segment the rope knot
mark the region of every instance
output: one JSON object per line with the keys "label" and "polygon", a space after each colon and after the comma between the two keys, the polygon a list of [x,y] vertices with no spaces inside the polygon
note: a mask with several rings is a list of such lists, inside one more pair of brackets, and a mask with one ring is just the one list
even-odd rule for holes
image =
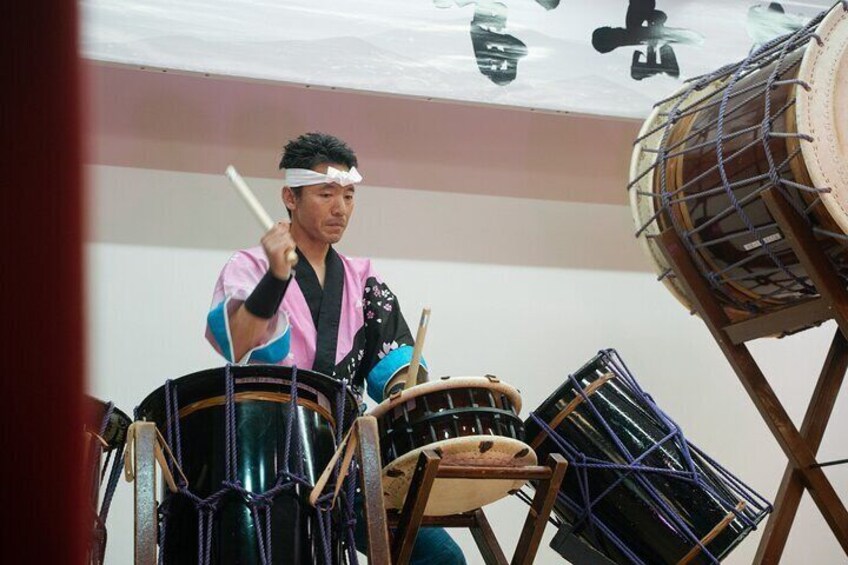
{"label": "rope knot", "polygon": [[328,512],[332,509],[333,489],[330,489],[330,491],[322,495],[316,500],[315,507],[318,510],[322,512]]}
{"label": "rope knot", "polygon": [[204,512],[211,513],[215,513],[218,508],[219,499],[213,499],[211,496],[210,498],[201,500],[197,502],[197,508]]}
{"label": "rope knot", "polygon": [[249,497],[250,505],[254,507],[258,510],[263,510],[271,507],[274,502],[274,496],[267,493],[252,493]]}
{"label": "rope knot", "polygon": [[718,287],[720,284],[720,276],[715,272],[711,271],[706,273],[706,277],[710,283],[714,287]]}

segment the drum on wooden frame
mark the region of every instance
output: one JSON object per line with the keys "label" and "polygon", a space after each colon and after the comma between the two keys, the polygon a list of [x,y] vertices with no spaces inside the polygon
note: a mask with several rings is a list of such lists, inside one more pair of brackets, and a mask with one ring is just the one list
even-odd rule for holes
{"label": "drum on wooden frame", "polygon": [[525,427],[527,442],[535,448],[540,458],[554,452],[562,455],[570,462],[553,510],[563,529],[586,542],[607,559],[623,564],[682,563],[719,563],[772,509],[765,500],[687,440],[680,429],[651,399],[640,387],[614,350],[604,350],[571,376],[529,416]]}
{"label": "drum on wooden frame", "polygon": [[691,300],[674,276],[653,238],[665,229],[674,229],[732,319],[740,319],[785,307],[816,296],[816,291],[761,198],[762,192],[772,187],[781,192],[812,224],[820,245],[844,278],[848,277],[848,145],[848,11],[840,4],[796,33],[768,44],[741,63],[693,80],[672,97],[659,103],[642,128],[634,148],[630,173],[630,199],[638,234],[658,274],[678,299],[691,309]]}
{"label": "drum on wooden frame", "polygon": [[181,470],[173,474],[186,477],[177,494],[165,490],[160,513],[162,517],[160,544],[165,563],[190,563],[208,559],[211,564],[339,562],[343,533],[339,514],[324,516],[308,503],[309,490],[335,451],[336,442],[357,414],[357,403],[351,392],[339,381],[314,372],[277,366],[247,365],[213,369],[188,375],[167,383],[148,396],[136,410],[136,418],[155,422],[170,444]]}
{"label": "drum on wooden frame", "polygon": [[[537,461],[535,453],[523,440],[523,421],[518,417],[522,399],[516,389],[493,376],[481,377],[448,377],[411,387],[393,395],[371,411],[378,421],[383,469],[383,486],[387,508],[394,509],[402,508],[420,454],[425,448],[438,452],[445,464],[475,466],[517,466],[534,465]],[[424,514],[435,516],[467,512],[503,498],[523,485],[525,480],[493,480],[479,481],[469,488],[468,479],[436,479]]]}

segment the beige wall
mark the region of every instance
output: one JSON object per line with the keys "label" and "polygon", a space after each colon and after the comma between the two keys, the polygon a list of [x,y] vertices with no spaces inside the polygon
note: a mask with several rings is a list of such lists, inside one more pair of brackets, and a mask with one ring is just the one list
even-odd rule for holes
{"label": "beige wall", "polygon": [[274,179],[283,142],[304,131],[328,131],[346,140],[358,151],[367,185],[426,190],[586,202],[624,204],[630,147],[641,123],[631,120],[616,120],[348,93],[263,83],[207,78],[90,64],[88,68],[91,124],[97,134],[92,140],[91,159],[93,163],[218,174],[231,161],[246,175]]}

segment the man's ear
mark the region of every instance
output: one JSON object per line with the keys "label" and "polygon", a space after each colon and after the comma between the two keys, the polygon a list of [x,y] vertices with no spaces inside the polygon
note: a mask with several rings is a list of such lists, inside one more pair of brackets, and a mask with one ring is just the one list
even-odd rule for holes
{"label": "man's ear", "polygon": [[296,209],[296,198],[294,193],[292,189],[288,186],[284,186],[281,192],[281,196],[285,207],[290,211]]}

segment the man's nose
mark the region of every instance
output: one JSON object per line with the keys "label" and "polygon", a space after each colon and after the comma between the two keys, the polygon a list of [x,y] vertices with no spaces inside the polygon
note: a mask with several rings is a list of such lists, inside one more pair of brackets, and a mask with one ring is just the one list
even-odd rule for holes
{"label": "man's nose", "polygon": [[346,211],[347,205],[346,207],[346,202],[343,195],[333,198],[333,205],[331,211],[336,215],[343,215]]}

